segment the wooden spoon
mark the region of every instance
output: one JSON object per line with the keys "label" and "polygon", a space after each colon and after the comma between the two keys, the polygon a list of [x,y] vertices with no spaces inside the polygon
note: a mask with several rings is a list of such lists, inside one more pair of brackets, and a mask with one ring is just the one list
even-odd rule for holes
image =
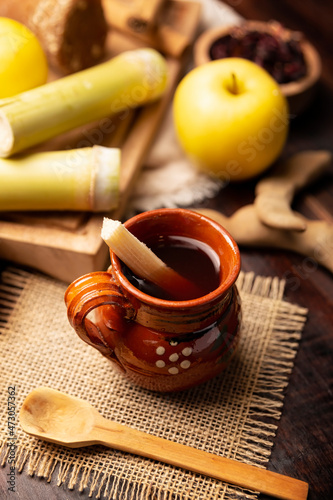
{"label": "wooden spoon", "polygon": [[196,449],[151,435],[105,419],[87,402],[46,387],[40,387],[31,392],[24,401],[20,413],[20,422],[23,429],[27,433],[45,440],[72,448],[100,444],[120,450],[157,460],[218,479],[237,486],[267,494],[279,499],[288,500],[306,500],[308,491],[308,484],[304,482],[263,469]]}

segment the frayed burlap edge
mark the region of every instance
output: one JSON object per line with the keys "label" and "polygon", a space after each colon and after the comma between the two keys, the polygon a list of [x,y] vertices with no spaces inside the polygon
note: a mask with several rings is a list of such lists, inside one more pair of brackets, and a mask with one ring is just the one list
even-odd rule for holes
{"label": "frayed burlap edge", "polygon": [[[256,388],[248,408],[248,413],[243,430],[247,442],[242,447],[238,446],[234,459],[262,467],[268,462],[277,426],[273,421],[280,418],[282,410],[284,394],[293,366],[308,309],[283,301],[285,282],[276,277],[267,277],[257,276],[251,272],[241,272],[237,284],[241,296],[255,296],[258,300],[273,299],[275,309],[275,324],[271,326],[274,339],[266,349]],[[192,500],[191,493],[186,495],[160,490],[148,484],[134,484],[122,478],[111,477],[106,473],[89,468],[59,461],[50,454],[42,454],[38,448],[31,450],[18,446],[15,465],[18,471],[44,478],[50,483],[54,472],[58,465],[57,485],[66,483],[69,489],[77,487],[80,492],[87,489],[89,497],[113,499],[118,498],[129,500]],[[2,283],[0,287],[0,304],[2,308],[0,315],[0,334],[4,323],[10,321],[11,312],[14,308],[18,297],[29,279],[30,273],[20,269],[8,268],[2,275]],[[210,500],[229,498],[258,498],[252,493],[239,489],[239,496],[236,494],[225,497],[229,485],[222,484]],[[0,447],[0,465],[5,466],[8,456],[7,443],[3,442]],[[273,379],[275,387],[270,387]]]}

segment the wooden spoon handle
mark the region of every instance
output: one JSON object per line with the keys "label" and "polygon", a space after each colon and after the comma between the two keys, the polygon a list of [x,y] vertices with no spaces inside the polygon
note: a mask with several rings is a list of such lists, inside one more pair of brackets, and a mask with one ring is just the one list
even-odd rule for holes
{"label": "wooden spoon handle", "polygon": [[134,454],[150,458],[217,479],[247,489],[263,493],[282,500],[306,500],[308,492],[308,484],[302,481],[254,466],[216,455],[177,443],[153,436],[101,418],[96,423],[94,430],[95,436],[101,444]]}

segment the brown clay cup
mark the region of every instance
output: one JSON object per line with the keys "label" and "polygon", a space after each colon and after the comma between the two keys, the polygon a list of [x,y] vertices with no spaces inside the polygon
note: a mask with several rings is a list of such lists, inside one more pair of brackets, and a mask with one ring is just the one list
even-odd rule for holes
{"label": "brown clay cup", "polygon": [[235,353],[239,342],[241,317],[241,306],[238,291],[235,283],[240,270],[240,255],[236,243],[227,231],[216,222],[195,212],[184,209],[159,209],[142,213],[128,220],[124,226],[146,244],[153,235],[187,236],[208,244],[218,257],[220,265],[219,284],[214,290],[197,299],[178,301],[160,299],[144,293],[134,286],[124,275],[121,262],[114,253],[110,251],[111,265],[109,272],[94,272],[80,277],[69,286],[65,294],[69,322],[82,340],[96,349],[113,363],[130,382],[147,389],[164,392],[183,390],[204,382],[223,372]]}

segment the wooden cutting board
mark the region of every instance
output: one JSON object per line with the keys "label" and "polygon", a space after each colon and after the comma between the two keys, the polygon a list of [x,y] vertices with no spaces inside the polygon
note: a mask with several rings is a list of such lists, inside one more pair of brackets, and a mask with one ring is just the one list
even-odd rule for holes
{"label": "wooden cutting board", "polygon": [[154,31],[136,36],[120,26],[111,25],[109,9],[106,13],[110,28],[107,40],[107,59],[124,51],[146,46],[156,47],[163,52],[167,60],[169,75],[168,89],[160,100],[139,110],[123,112],[118,116],[110,118],[101,131],[101,123],[93,123],[52,139],[33,150],[40,151],[74,148],[84,140],[86,145],[100,144],[111,147],[120,147],[122,152],[120,187],[120,204],[113,213],[105,214],[54,212],[50,213],[4,213],[0,215],[0,258],[37,269],[49,275],[69,283],[81,275],[97,270],[104,270],[108,264],[108,248],[101,238],[100,233],[104,215],[122,220],[128,202],[146,156],[153,141],[164,114],[171,102],[175,88],[179,80],[188,57],[188,50],[196,35],[200,14],[200,4],[196,2],[168,1],[163,5],[160,19]]}

